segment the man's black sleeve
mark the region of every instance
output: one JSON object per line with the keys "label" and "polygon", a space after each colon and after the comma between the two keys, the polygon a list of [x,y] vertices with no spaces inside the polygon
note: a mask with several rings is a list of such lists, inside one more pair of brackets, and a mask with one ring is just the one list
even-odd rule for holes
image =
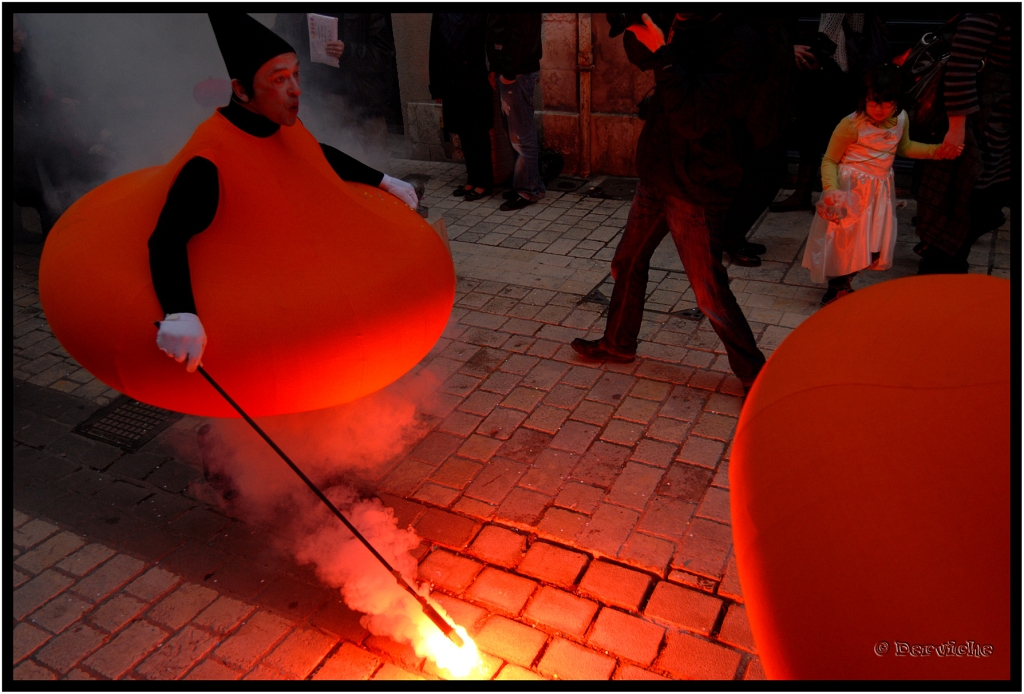
{"label": "man's black sleeve", "polygon": [[383,173],[328,145],[320,143],[321,148],[329,164],[341,179],[346,181],[363,183],[375,187],[379,186],[383,178]]}
{"label": "man's black sleeve", "polygon": [[191,285],[186,244],[192,237],[208,228],[216,213],[219,200],[218,170],[212,162],[202,157],[194,157],[185,164],[172,186],[155,228],[148,242],[151,272],[155,291],[164,313],[197,313]]}

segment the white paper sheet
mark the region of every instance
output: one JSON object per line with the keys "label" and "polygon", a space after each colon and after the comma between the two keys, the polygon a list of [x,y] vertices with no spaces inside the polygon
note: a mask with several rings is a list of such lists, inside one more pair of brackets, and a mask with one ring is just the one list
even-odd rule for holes
{"label": "white paper sheet", "polygon": [[328,56],[326,52],[326,42],[331,41],[336,41],[338,37],[337,26],[338,18],[309,13],[307,15],[309,31],[310,55],[311,61],[328,65],[339,68],[339,58]]}

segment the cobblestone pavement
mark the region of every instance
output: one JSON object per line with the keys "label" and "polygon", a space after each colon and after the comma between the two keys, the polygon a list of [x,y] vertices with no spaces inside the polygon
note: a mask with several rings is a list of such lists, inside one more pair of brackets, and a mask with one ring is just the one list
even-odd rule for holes
{"label": "cobblestone pavement", "polygon": [[[447,196],[463,175],[462,165],[398,161],[395,173],[428,175],[426,204],[447,221],[459,281],[454,311],[444,335],[419,366],[442,380],[430,431],[377,480],[376,493],[424,540],[414,554],[437,599],[472,634],[485,654],[482,675],[496,679],[762,679],[732,555],[728,471],[730,443],[742,402],[719,340],[708,325],[672,315],[696,304],[670,240],[655,255],[638,361],[627,365],[582,363],[567,345],[572,338],[601,335],[604,305],[583,299],[596,290],[610,297],[609,262],[628,214],[629,203],[556,193],[516,213],[498,212],[500,197],[469,203]],[[14,247],[13,411],[14,677],[18,679],[434,679],[439,672],[404,645],[368,633],[351,610],[306,567],[273,553],[256,530],[201,501],[202,468],[175,444],[194,439],[203,419],[185,416],[134,455],[71,433],[72,428],[117,395],[74,362],[55,340],[41,312],[36,283],[40,246]],[[803,212],[764,216],[750,237],[770,247],[761,268],[730,267],[733,289],[767,355],[816,307],[824,288],[811,284],[799,261],[811,216]],[[978,241],[971,255],[971,271],[1009,277],[1009,223]],[[857,277],[856,286],[915,273],[912,201],[900,211],[901,231],[893,269]]]}

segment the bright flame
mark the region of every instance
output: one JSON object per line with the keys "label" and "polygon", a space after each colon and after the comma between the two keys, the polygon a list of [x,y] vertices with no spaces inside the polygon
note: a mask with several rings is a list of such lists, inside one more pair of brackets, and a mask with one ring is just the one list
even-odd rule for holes
{"label": "bright flame", "polygon": [[[442,633],[434,623],[422,613],[415,623],[419,637],[413,645],[417,655],[429,658],[435,662],[439,669],[447,671],[453,678],[466,678],[474,675],[474,671],[482,664],[478,649],[465,628],[454,623],[441,606],[431,600],[430,602],[449,623],[454,625],[454,629],[464,641],[464,645],[460,648]],[[487,677],[480,673],[476,674],[480,677]]]}

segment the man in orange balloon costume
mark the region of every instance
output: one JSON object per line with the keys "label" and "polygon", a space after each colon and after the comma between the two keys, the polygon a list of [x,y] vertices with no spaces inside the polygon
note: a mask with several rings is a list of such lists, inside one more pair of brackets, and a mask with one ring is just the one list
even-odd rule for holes
{"label": "man in orange balloon costume", "polygon": [[[149,241],[150,259],[154,288],[166,315],[159,328],[157,343],[165,353],[186,365],[188,372],[195,371],[206,345],[206,333],[198,316],[190,284],[186,244],[193,236],[208,229],[216,217],[219,200],[218,162],[211,161],[210,153],[198,151],[184,166],[172,186],[156,227]],[[270,138],[283,126],[292,127],[298,122],[300,88],[298,59],[293,48],[284,40],[244,13],[211,13],[210,19],[231,78],[232,96],[230,103],[219,111],[233,127],[256,138]],[[332,147],[320,144],[330,165],[342,179],[382,187],[415,208],[417,201],[413,186],[374,170]],[[233,160],[237,158],[230,150],[218,154]],[[240,172],[242,179],[265,172]],[[219,166],[231,168],[236,161],[222,162]],[[230,127],[222,123],[221,128],[231,131]]]}
{"label": "man in orange balloon costume", "polygon": [[[225,389],[254,417],[317,410],[353,401],[390,384],[412,369],[435,344],[450,317],[455,287],[454,265],[444,237],[414,211],[417,201],[413,188],[316,141],[297,118],[300,91],[296,57],[291,46],[246,14],[211,14],[211,22],[232,81],[232,101],[198,126],[186,145],[168,163],[122,175],[87,193],[61,216],[48,238],[40,263],[40,299],[55,336],[79,363],[107,385],[144,403],[200,416],[236,416],[235,411],[202,379],[190,373],[202,360]],[[152,324],[162,318],[155,342]],[[166,358],[161,349],[187,367]]]}

